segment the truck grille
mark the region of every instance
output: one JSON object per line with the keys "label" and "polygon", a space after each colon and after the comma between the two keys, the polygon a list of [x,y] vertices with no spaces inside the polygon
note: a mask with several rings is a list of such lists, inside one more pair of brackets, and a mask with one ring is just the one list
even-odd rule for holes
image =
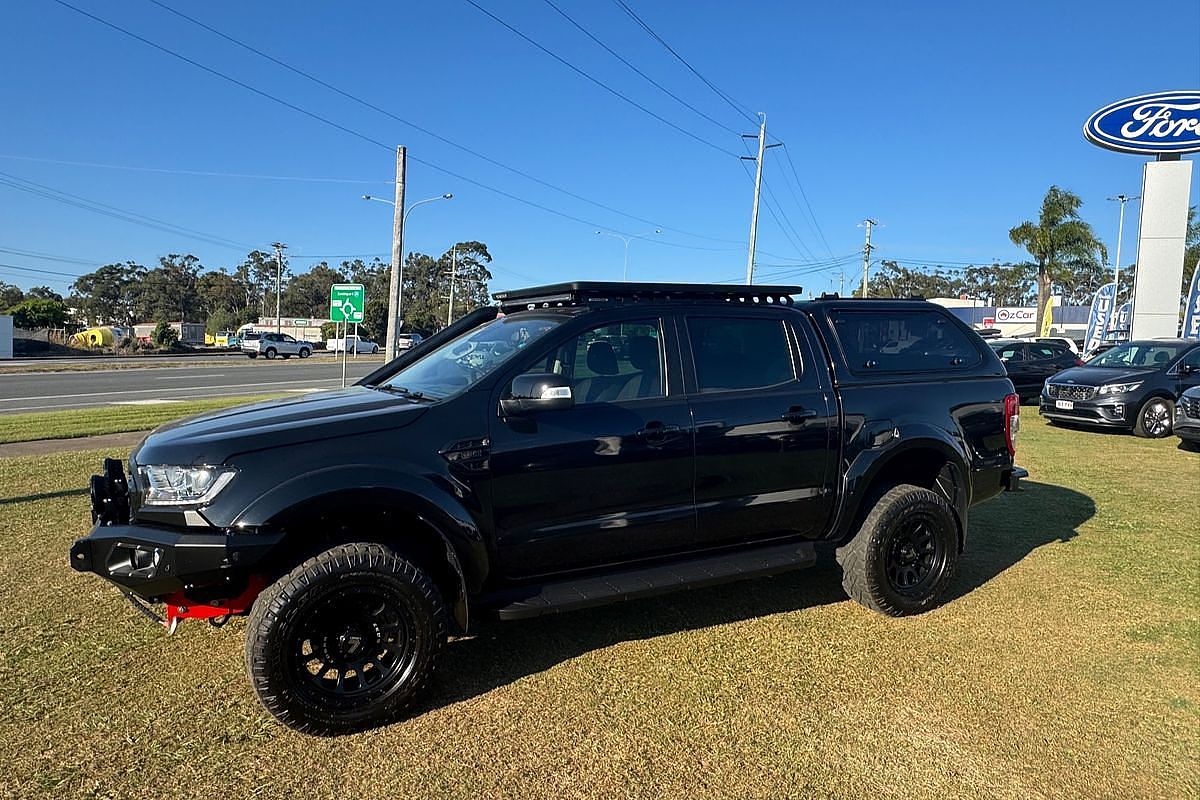
{"label": "truck grille", "polygon": [[1200,419],[1200,398],[1195,398],[1183,397],[1180,401],[1180,406],[1185,416],[1196,419]]}
{"label": "truck grille", "polygon": [[1048,384],[1048,390],[1049,396],[1056,399],[1079,400],[1089,400],[1095,395],[1096,389],[1095,387],[1066,384]]}

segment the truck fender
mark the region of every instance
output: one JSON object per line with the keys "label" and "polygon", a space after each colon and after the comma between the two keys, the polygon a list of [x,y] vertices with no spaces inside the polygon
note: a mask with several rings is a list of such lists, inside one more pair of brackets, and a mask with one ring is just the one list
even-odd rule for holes
{"label": "truck fender", "polygon": [[951,502],[959,526],[960,542],[965,534],[971,489],[968,464],[969,460],[962,443],[945,430],[932,425],[920,424],[897,426],[888,421],[889,429],[878,431],[879,426],[872,426],[873,433],[864,440],[861,436],[850,446],[858,448],[856,452],[848,452],[849,461],[841,479],[841,501],[834,521],[832,537],[840,542],[855,534],[854,525],[862,517],[863,504],[870,501],[875,480],[887,469],[898,464],[899,460],[922,453],[935,453],[951,466],[957,490]]}
{"label": "truck fender", "polygon": [[472,516],[452,492],[448,483],[445,489],[433,481],[408,473],[374,464],[348,464],[319,469],[292,477],[263,494],[237,516],[232,528],[269,528],[284,513],[300,505],[343,494],[352,493],[383,505],[401,508],[415,515],[437,532],[445,544],[451,568],[459,576],[464,598],[478,591],[487,575],[489,563],[483,536]]}

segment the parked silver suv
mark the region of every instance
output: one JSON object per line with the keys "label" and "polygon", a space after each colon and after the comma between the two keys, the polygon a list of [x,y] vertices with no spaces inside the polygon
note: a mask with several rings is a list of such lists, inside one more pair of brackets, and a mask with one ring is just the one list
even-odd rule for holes
{"label": "parked silver suv", "polygon": [[305,341],[299,341],[287,334],[275,333],[263,333],[255,339],[244,339],[242,345],[242,351],[252,359],[262,355],[268,359],[273,359],[278,356],[285,359],[295,355],[303,359],[309,357],[312,351],[312,344]]}

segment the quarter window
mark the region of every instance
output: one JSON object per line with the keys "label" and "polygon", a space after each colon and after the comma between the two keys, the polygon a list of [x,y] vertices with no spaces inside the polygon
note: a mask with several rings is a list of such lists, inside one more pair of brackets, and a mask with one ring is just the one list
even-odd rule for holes
{"label": "quarter window", "polygon": [[834,310],[829,315],[850,368],[858,373],[892,372],[916,372],[966,368],[978,364],[981,358],[980,353],[964,332],[945,315],[936,311],[884,311]]}
{"label": "quarter window", "polygon": [[764,388],[796,380],[796,369],[783,320],[769,318],[711,317],[689,317],[687,322],[698,392],[703,393]]}

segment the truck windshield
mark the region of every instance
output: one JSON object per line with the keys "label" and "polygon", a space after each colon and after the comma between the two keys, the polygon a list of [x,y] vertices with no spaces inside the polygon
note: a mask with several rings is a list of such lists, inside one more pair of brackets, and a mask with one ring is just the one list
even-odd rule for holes
{"label": "truck windshield", "polygon": [[535,341],[559,325],[564,319],[556,315],[534,315],[525,313],[501,317],[471,330],[432,350],[382,383],[380,387],[418,393],[429,399],[441,399],[466,390]]}
{"label": "truck windshield", "polygon": [[1086,366],[1144,369],[1155,369],[1164,367],[1178,356],[1183,348],[1180,344],[1164,342],[1143,341],[1124,343],[1093,358],[1087,362]]}

